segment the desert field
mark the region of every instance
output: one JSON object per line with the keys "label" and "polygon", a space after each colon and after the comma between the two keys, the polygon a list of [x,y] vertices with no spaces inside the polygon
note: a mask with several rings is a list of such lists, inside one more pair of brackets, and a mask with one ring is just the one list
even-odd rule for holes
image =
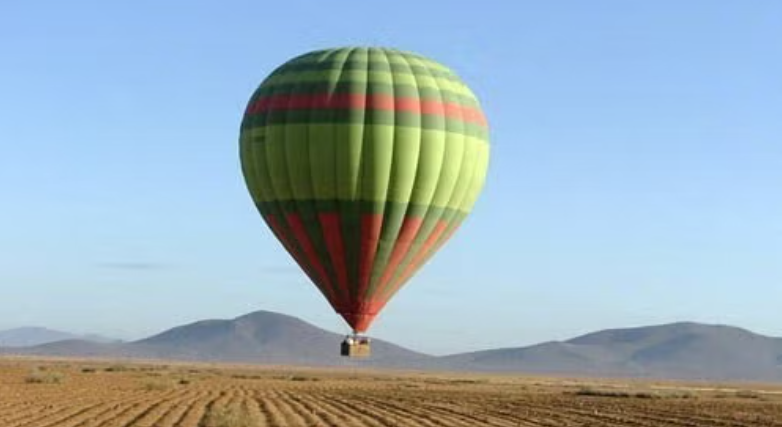
{"label": "desert field", "polygon": [[553,378],[512,376],[374,371],[344,368],[334,370],[230,365],[118,362],[0,358],[0,426],[5,427],[147,427],[354,426],[674,426],[782,426],[782,387],[745,384],[720,384]]}

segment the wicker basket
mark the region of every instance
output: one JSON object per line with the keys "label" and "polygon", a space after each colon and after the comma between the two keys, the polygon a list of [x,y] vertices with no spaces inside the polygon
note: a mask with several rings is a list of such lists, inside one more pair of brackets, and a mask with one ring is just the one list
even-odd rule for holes
{"label": "wicker basket", "polygon": [[370,339],[366,338],[352,338],[352,337],[344,340],[341,345],[341,355],[348,357],[369,357],[371,353]]}

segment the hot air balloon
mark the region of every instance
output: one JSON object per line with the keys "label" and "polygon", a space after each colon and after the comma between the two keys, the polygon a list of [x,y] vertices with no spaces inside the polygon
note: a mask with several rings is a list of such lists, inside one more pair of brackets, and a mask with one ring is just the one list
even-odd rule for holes
{"label": "hot air balloon", "polygon": [[484,185],[489,159],[488,125],[476,96],[454,72],[436,61],[411,52],[375,47],[345,47],[313,51],[293,58],[275,69],[252,94],[242,120],[239,140],[241,165],[247,188],[265,223],[334,309],[352,328],[348,349],[360,344],[366,348],[351,354],[343,343],[343,355],[368,354],[368,340],[361,335],[398,290],[418,271],[457,230],[471,210]]}

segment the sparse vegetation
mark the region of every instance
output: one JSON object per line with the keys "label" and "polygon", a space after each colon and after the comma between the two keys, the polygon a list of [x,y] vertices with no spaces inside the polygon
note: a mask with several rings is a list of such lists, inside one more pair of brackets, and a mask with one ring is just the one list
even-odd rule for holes
{"label": "sparse vegetation", "polygon": [[740,390],[732,391],[726,390],[720,391],[713,395],[715,398],[726,399],[763,399],[763,395],[757,391],[744,389],[746,390]]}
{"label": "sparse vegetation", "polygon": [[37,367],[32,370],[25,378],[25,383],[36,384],[57,384],[61,383],[64,379],[64,375],[62,373],[55,371],[50,371],[43,367]]}
{"label": "sparse vegetation", "polygon": [[680,399],[689,399],[698,397],[694,393],[687,391],[679,391],[673,392],[669,391],[667,392],[658,392],[658,394],[661,398]]}
{"label": "sparse vegetation", "polygon": [[168,380],[160,379],[151,379],[143,382],[143,388],[148,391],[162,391],[167,390],[173,387],[173,382]]}
{"label": "sparse vegetation", "polygon": [[[60,426],[63,414],[69,414],[66,425],[111,425],[215,427],[300,426],[362,426],[372,424],[388,426],[429,424],[444,427],[475,425],[603,425],[608,422],[613,425],[651,426],[663,418],[666,424],[702,427],[726,424],[746,426],[777,425],[782,418],[782,386],[766,388],[748,384],[745,389],[716,384],[679,384],[609,379],[591,381],[554,378],[545,379],[507,376],[415,373],[390,375],[371,370],[281,369],[240,367],[203,369],[195,374],[180,364],[163,370],[146,368],[141,364],[130,365],[130,372],[102,373],[109,364],[64,365],[50,362],[14,362],[4,364],[0,359],[0,420],[13,419],[20,425],[31,424],[21,420],[33,420],[35,425]],[[67,380],[56,386],[26,386],[24,382],[60,382],[64,373]],[[102,374],[90,373],[93,366]]]}
{"label": "sparse vegetation", "polygon": [[659,398],[660,396],[654,393],[646,391],[633,391],[609,389],[599,389],[591,387],[582,387],[573,394],[580,396],[606,397],[617,398],[629,398],[648,399]]}
{"label": "sparse vegetation", "polygon": [[735,392],[735,397],[743,399],[759,399],[762,397],[761,394],[756,391],[752,390],[739,390]]}
{"label": "sparse vegetation", "polygon": [[235,379],[252,380],[262,379],[263,377],[260,375],[237,374],[233,374],[231,377]]}
{"label": "sparse vegetation", "polygon": [[305,376],[297,375],[293,375],[288,378],[289,381],[301,382],[312,381],[320,381],[320,379],[316,377]]}
{"label": "sparse vegetation", "polygon": [[565,394],[573,394],[579,396],[606,397],[613,398],[657,399],[691,399],[696,397],[695,393],[685,390],[640,390],[614,389],[598,388],[591,386],[583,386],[574,392],[566,390]]}
{"label": "sparse vegetation", "polygon": [[448,381],[452,384],[487,384],[489,381],[485,379],[452,379]]}

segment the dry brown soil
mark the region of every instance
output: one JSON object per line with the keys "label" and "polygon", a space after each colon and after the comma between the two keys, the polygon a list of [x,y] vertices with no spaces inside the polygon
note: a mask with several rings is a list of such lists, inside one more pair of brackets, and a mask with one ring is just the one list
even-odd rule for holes
{"label": "dry brown soil", "polygon": [[147,427],[354,426],[506,426],[708,426],[713,427],[782,426],[782,387],[752,384],[720,384],[553,378],[492,375],[393,372],[347,369],[317,369],[198,364],[150,363],[2,358],[0,362],[0,427],[7,427]]}

